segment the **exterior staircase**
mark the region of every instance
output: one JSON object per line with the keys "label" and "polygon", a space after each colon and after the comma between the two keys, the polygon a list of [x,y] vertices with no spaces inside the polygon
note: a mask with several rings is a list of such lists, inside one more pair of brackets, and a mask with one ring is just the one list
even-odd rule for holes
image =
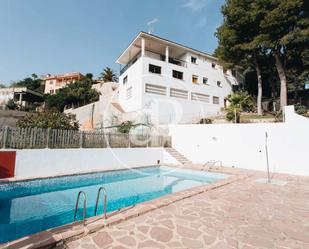
{"label": "exterior staircase", "polygon": [[192,164],[192,162],[179,152],[175,149],[171,147],[166,147],[165,150],[180,163],[184,165],[187,164]]}

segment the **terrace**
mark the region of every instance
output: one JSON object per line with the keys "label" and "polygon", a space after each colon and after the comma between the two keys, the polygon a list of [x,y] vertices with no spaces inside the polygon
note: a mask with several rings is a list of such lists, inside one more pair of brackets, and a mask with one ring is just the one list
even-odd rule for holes
{"label": "terrace", "polygon": [[[103,216],[88,218],[85,228],[81,223],[51,230],[6,244],[6,247],[22,248],[31,244],[33,248],[46,246],[57,245],[61,248],[176,248],[309,248],[309,219],[308,215],[309,209],[307,201],[309,196],[309,178],[282,174],[275,174],[272,185],[258,181],[265,176],[265,173],[256,171],[219,167],[210,171],[234,174],[232,178],[207,185],[180,192],[171,196],[167,196],[118,211],[109,214],[106,221]],[[195,170],[206,170],[200,165],[191,165],[185,166]]]}

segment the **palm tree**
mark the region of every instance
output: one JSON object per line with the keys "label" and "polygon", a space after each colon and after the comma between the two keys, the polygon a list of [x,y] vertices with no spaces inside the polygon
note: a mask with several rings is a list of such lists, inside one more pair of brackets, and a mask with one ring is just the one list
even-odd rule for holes
{"label": "palm tree", "polygon": [[117,82],[118,80],[117,74],[110,68],[108,67],[106,67],[100,75],[99,79],[103,80],[105,82]]}

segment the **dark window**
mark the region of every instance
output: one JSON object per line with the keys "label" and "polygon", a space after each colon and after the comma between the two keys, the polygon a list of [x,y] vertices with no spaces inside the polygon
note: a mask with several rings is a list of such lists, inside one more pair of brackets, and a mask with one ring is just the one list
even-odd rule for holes
{"label": "dark window", "polygon": [[222,85],[221,81],[217,81],[217,85],[218,87],[222,87]]}
{"label": "dark window", "polygon": [[203,84],[207,84],[208,80],[208,78],[207,77],[203,77]]}
{"label": "dark window", "polygon": [[216,68],[216,64],[214,63],[212,63],[212,68]]}
{"label": "dark window", "polygon": [[223,73],[226,74],[227,74],[227,69],[223,68]]}
{"label": "dark window", "polygon": [[213,96],[213,104],[219,104],[219,97],[215,96]]}
{"label": "dark window", "polygon": [[191,63],[197,64],[197,58],[195,57],[191,57]]}
{"label": "dark window", "polygon": [[173,76],[174,78],[181,79],[182,81],[183,77],[183,72],[178,71],[174,70],[173,71]]}
{"label": "dark window", "polygon": [[149,72],[159,74],[161,74],[161,67],[159,66],[154,65],[150,64],[149,65]]}
{"label": "dark window", "polygon": [[125,76],[123,79],[123,84],[126,84],[128,80],[128,76]]}

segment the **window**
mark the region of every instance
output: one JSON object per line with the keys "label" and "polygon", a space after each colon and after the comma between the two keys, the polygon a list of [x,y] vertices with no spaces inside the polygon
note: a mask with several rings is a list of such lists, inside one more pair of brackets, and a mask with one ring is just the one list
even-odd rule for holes
{"label": "window", "polygon": [[214,63],[212,63],[212,68],[216,68],[216,64]]}
{"label": "window", "polygon": [[198,76],[194,75],[192,75],[192,83],[197,84],[198,84]]}
{"label": "window", "polygon": [[217,85],[218,87],[222,87],[222,85],[221,81],[217,81]]}
{"label": "window", "polygon": [[126,91],[126,98],[127,100],[131,98],[132,96],[132,87],[129,87]]}
{"label": "window", "polygon": [[188,99],[188,91],[183,90],[179,89],[171,88],[170,91],[170,96],[173,97],[185,99]]}
{"label": "window", "polygon": [[54,83],[54,81],[52,80],[48,83],[51,85],[55,84]]}
{"label": "window", "polygon": [[227,69],[223,68],[223,73],[226,74],[227,74]]}
{"label": "window", "polygon": [[219,97],[215,96],[213,96],[213,104],[219,104]]}
{"label": "window", "polygon": [[178,71],[174,70],[173,71],[173,76],[174,78],[181,79],[182,81],[183,77],[183,72]]}
{"label": "window", "polygon": [[149,72],[157,74],[161,74],[161,67],[159,66],[154,65],[150,64],[149,65]]}
{"label": "window", "polygon": [[200,93],[196,93],[192,92],[191,95],[191,100],[195,101],[199,101],[209,103],[209,95],[202,94]]}
{"label": "window", "polygon": [[203,77],[203,84],[207,84],[208,80],[208,78],[207,77]]}
{"label": "window", "polygon": [[150,84],[146,84],[145,87],[145,92],[148,93],[156,94],[161,95],[166,95],[166,87],[157,85]]}
{"label": "window", "polygon": [[54,94],[54,90],[50,90],[50,94]]}
{"label": "window", "polygon": [[196,64],[197,64],[197,58],[192,56],[191,57],[191,63]]}
{"label": "window", "polygon": [[128,76],[125,76],[123,79],[123,84],[126,84],[128,80]]}

